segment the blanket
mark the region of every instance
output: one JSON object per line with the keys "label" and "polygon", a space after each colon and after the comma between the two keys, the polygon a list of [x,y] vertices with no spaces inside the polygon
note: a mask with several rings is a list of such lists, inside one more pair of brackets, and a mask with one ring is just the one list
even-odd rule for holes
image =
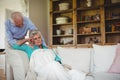
{"label": "blanket", "polygon": [[82,72],[78,72],[78,71],[73,69],[69,70],[64,68],[61,64],[55,61],[55,56],[54,52],[50,49],[37,49],[39,50],[35,50],[32,54],[30,61],[30,69],[31,71],[36,73],[37,77],[37,80],[84,80],[85,78],[85,76],[86,74]]}

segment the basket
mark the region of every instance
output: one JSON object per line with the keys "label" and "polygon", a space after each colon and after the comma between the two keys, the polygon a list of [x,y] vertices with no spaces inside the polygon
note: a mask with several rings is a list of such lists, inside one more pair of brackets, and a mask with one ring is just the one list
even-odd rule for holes
{"label": "basket", "polygon": [[59,6],[59,10],[68,10],[69,8],[69,3],[60,3]]}
{"label": "basket", "polygon": [[120,1],[120,0],[111,0],[112,3],[119,3]]}
{"label": "basket", "polygon": [[59,17],[57,18],[56,19],[56,24],[63,24],[68,23],[68,18],[66,17]]}

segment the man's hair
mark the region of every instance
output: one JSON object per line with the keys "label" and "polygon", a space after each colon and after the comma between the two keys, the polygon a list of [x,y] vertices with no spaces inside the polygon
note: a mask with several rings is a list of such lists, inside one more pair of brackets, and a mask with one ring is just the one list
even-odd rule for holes
{"label": "man's hair", "polygon": [[29,35],[29,37],[33,37],[34,35],[39,34],[41,37],[41,34],[39,30],[30,30]]}
{"label": "man's hair", "polygon": [[13,19],[19,17],[23,17],[22,13],[18,12],[13,12],[11,15],[12,20]]}

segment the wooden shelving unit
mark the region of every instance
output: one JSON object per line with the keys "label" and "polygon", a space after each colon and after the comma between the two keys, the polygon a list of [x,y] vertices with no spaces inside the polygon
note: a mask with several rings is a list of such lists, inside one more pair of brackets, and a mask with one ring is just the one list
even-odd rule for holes
{"label": "wooden shelving unit", "polygon": [[[68,46],[68,47],[72,46],[79,47],[92,47],[90,46],[94,43],[95,44],[115,44],[120,41],[120,3],[112,3],[111,0],[91,0],[92,2],[91,6],[87,6],[87,0],[50,0],[50,45],[54,47],[59,46]],[[69,18],[68,22],[62,24],[58,24],[56,21],[57,16],[58,17],[62,17],[65,16]],[[61,3],[69,3],[69,8],[65,10],[60,10],[59,4]],[[57,31],[57,30],[61,30],[61,32],[58,36]],[[69,35],[69,30],[73,30],[72,31]],[[113,29],[117,27],[117,28],[119,30]],[[113,28],[110,28],[111,27]]]}

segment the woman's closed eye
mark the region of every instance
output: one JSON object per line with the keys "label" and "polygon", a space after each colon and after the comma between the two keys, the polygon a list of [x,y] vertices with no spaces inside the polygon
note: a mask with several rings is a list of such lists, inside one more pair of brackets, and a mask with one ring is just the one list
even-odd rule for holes
{"label": "woman's closed eye", "polygon": [[34,40],[41,39],[41,37],[36,37],[38,38],[34,38]]}

